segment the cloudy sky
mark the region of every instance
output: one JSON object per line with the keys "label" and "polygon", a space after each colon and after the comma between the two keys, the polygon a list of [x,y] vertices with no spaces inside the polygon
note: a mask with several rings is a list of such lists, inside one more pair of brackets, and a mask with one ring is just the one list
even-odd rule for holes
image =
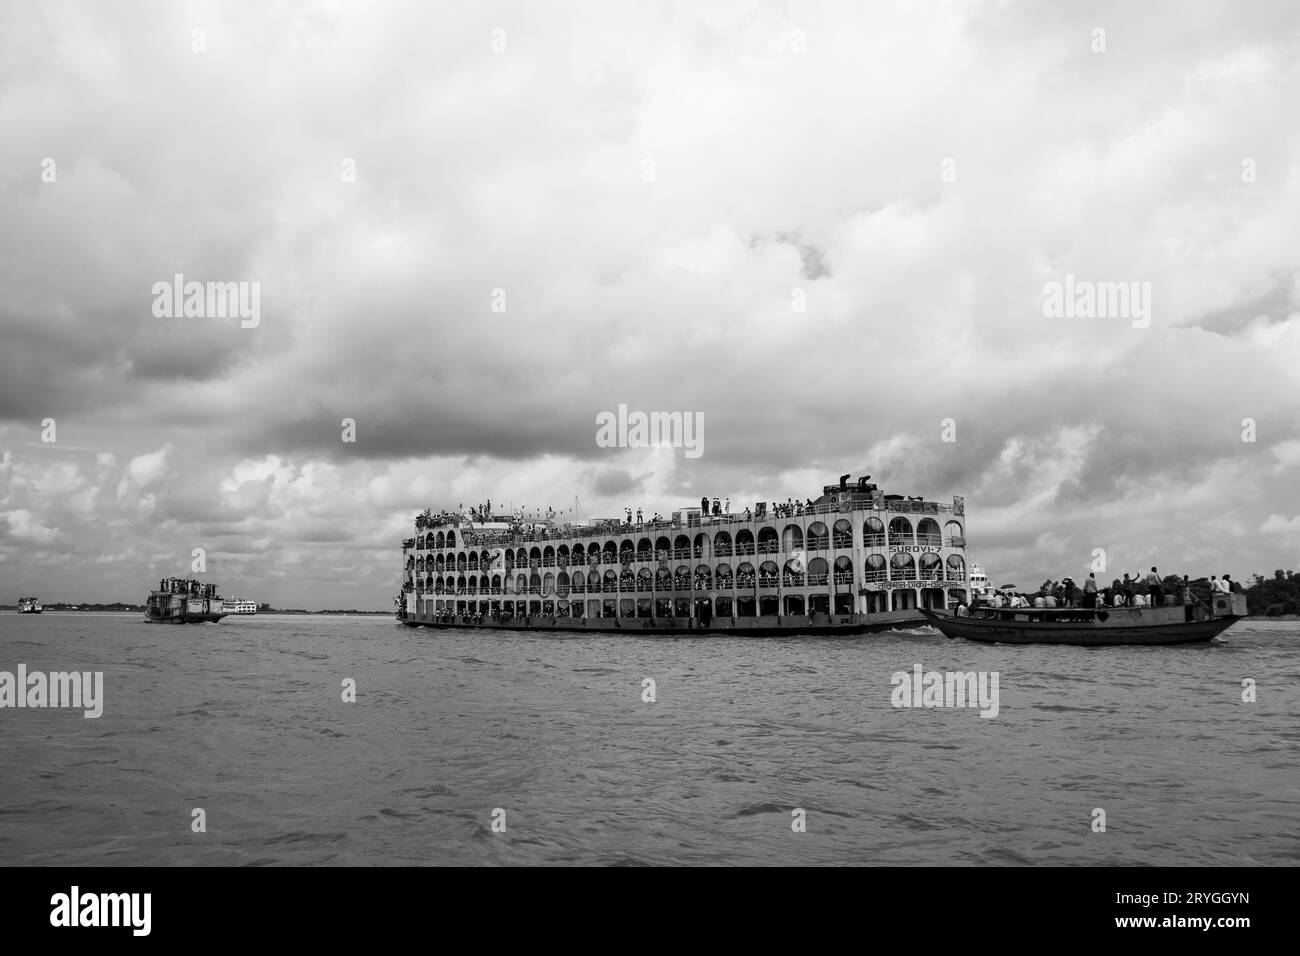
{"label": "cloudy sky", "polygon": [[[399,544],[417,510],[484,501],[618,515],[625,506],[667,511],[708,493],[741,502],[809,495],[844,472],[871,473],[887,492],[968,501],[970,555],[1000,583],[1086,572],[1094,548],[1106,548],[1112,568],[1244,574],[1300,565],[1300,13],[1290,1],[1158,4],[629,2],[582,3],[5,3],[0,21],[0,600],[140,601],[159,576],[187,573],[196,546],[223,590],[283,606],[388,608],[399,583]],[[704,452],[598,446],[595,416],[619,406],[703,415]],[[155,316],[154,284],[180,273],[189,281],[259,283],[260,319]],[[1150,317],[1045,315],[1045,284],[1079,281],[1150,283]]]}

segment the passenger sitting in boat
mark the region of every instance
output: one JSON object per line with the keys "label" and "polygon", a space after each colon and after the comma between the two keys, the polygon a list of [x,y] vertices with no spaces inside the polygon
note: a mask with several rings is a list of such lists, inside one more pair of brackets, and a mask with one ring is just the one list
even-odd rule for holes
{"label": "passenger sitting in boat", "polygon": [[1148,606],[1148,600],[1140,593],[1134,593],[1132,601],[1132,607],[1144,607]]}
{"label": "passenger sitting in boat", "polygon": [[1046,605],[1043,593],[1040,591],[1033,601],[1033,606],[1036,608],[1044,608]]}
{"label": "passenger sitting in boat", "polygon": [[1229,582],[1229,577],[1226,573],[1218,583],[1217,590],[1221,593],[1231,593],[1231,585]]}
{"label": "passenger sitting in boat", "polygon": [[1058,605],[1058,600],[1053,594],[1049,593],[1044,598],[1046,608],[1056,608]]}
{"label": "passenger sitting in boat", "polygon": [[969,611],[966,604],[958,604],[955,610],[955,616],[969,616]]}

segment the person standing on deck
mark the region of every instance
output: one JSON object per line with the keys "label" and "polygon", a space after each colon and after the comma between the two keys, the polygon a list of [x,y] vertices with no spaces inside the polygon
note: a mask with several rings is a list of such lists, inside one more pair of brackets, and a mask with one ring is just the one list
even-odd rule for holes
{"label": "person standing on deck", "polygon": [[1096,608],[1098,589],[1094,573],[1090,573],[1083,586],[1083,603],[1085,608]]}
{"label": "person standing on deck", "polygon": [[1162,593],[1162,581],[1156,567],[1152,566],[1150,573],[1144,578],[1148,589],[1148,602],[1150,606],[1156,607],[1163,603],[1161,599]]}
{"label": "person standing on deck", "polygon": [[1188,575],[1184,575],[1183,579],[1181,596],[1183,605],[1190,605],[1194,602],[1189,577]]}
{"label": "person standing on deck", "polygon": [[702,515],[709,515],[709,501],[707,496],[702,496],[701,501],[701,507]]}

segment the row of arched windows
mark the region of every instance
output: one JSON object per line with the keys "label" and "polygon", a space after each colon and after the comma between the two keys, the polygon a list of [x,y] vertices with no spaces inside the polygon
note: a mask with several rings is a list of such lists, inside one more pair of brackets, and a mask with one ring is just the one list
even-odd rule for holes
{"label": "row of arched windows", "polygon": [[[630,538],[614,541],[568,544],[471,551],[444,556],[440,553],[424,560],[433,560],[435,572],[454,560],[456,570],[489,569],[496,555],[502,565],[512,567],[626,563],[664,558],[704,558],[811,550],[847,549],[853,546],[853,527],[847,519],[838,519],[831,527],[818,520],[808,525],[806,534],[800,524],[787,524],[779,531],[774,527],[759,528],[757,535],[745,528],[733,535],[726,531],[685,535]],[[892,519],[887,532],[880,518],[868,517],[860,527],[864,547],[883,547],[886,542],[937,548],[963,536],[961,523],[951,519],[942,530],[935,518],[921,518],[914,530],[909,518],[898,516]],[[455,532],[427,534],[423,548],[454,548]]]}
{"label": "row of arched windows", "polygon": [[[770,559],[757,564],[742,562],[733,569],[729,563],[710,564],[679,565],[674,568],[623,570],[558,572],[505,574],[427,574],[415,579],[420,588],[437,592],[488,589],[494,592],[535,593],[601,591],[720,589],[783,586],[854,585],[853,562],[847,556],[838,556],[832,564],[820,556],[808,560],[806,568],[796,559],[787,560],[782,567]],[[909,553],[896,553],[887,563],[884,555],[868,555],[864,569],[864,584],[890,580],[965,581],[965,559],[954,553],[945,560],[937,552],[924,552],[918,561]]]}

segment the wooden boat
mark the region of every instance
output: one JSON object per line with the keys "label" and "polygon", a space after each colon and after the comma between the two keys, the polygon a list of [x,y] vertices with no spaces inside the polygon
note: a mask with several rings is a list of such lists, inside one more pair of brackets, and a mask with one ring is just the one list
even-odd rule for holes
{"label": "wooden boat", "polygon": [[1247,615],[1245,594],[1214,594],[1212,606],[1201,604],[1156,607],[1038,608],[1000,608],[978,605],[962,616],[951,612],[920,609],[926,619],[947,636],[988,643],[1023,644],[1047,643],[1092,646],[1117,645],[1170,645],[1207,642]]}
{"label": "wooden boat", "polygon": [[189,580],[173,578],[161,580],[159,589],[151,592],[145,605],[145,622],[152,623],[182,624],[189,623],[216,623],[227,614],[215,585]]}

